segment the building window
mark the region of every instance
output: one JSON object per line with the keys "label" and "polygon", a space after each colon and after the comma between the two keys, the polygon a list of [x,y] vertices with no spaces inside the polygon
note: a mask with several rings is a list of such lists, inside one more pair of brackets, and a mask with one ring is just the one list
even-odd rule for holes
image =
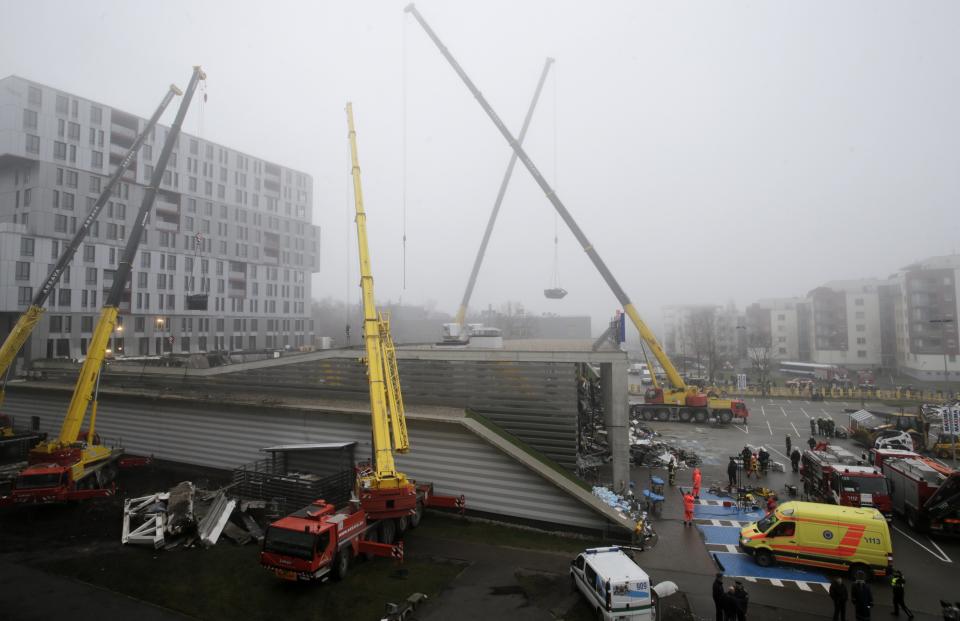
{"label": "building window", "polygon": [[16,280],[30,280],[30,268],[31,264],[29,262],[25,262],[18,261],[16,264]]}
{"label": "building window", "polygon": [[867,356],[867,351],[863,350],[858,350],[857,353],[858,358],[866,358]]}
{"label": "building window", "polygon": [[866,343],[866,338],[864,337],[857,337],[857,344],[860,345],[865,345]]}
{"label": "building window", "polygon": [[36,111],[28,109],[23,109],[23,129],[37,129],[38,115]]}
{"label": "building window", "polygon": [[80,141],[80,126],[78,123],[70,122],[68,125],[68,138],[71,140]]}
{"label": "building window", "polygon": [[26,152],[30,153],[39,154],[40,142],[39,136],[27,134],[25,148]]}
{"label": "building window", "polygon": [[28,86],[28,103],[33,106],[42,106],[42,92],[40,88],[33,86]]}
{"label": "building window", "polygon": [[864,299],[862,298],[855,298],[854,302],[855,306],[863,306],[864,304]]}
{"label": "building window", "polygon": [[103,153],[98,151],[91,151],[91,166],[95,168],[103,168]]}
{"label": "building window", "polygon": [[54,144],[54,153],[53,155],[55,159],[64,160],[66,159],[67,151],[67,147],[66,143],[55,141]]}
{"label": "building window", "polygon": [[71,290],[61,288],[59,291],[59,297],[58,306],[65,306],[69,307],[71,304]]}
{"label": "building window", "polygon": [[865,332],[865,325],[863,324],[857,324],[856,327],[856,331],[859,332]]}

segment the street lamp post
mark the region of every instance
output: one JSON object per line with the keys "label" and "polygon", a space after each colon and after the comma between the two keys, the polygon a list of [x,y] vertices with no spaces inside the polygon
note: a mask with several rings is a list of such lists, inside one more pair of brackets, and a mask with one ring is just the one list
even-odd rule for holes
{"label": "street lamp post", "polygon": [[[944,383],[943,394],[946,403],[947,401],[948,374],[947,355],[948,357],[946,332],[947,324],[953,323],[953,318],[941,318],[939,319],[931,319],[928,323],[935,324],[939,324],[940,328],[943,353],[944,367]],[[952,433],[948,436],[951,442],[953,456],[953,460],[956,466],[957,458],[957,445],[960,434],[957,433],[958,429],[952,429]]]}

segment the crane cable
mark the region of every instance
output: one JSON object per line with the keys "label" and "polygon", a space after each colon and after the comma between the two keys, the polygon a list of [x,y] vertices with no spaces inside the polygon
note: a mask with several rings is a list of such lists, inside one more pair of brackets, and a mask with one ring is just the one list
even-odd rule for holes
{"label": "crane cable", "polygon": [[402,20],[401,81],[402,147],[402,202],[401,206],[402,216],[402,247],[401,251],[402,291],[406,291],[406,278],[407,268],[406,264],[407,222],[407,156],[408,152],[407,137],[408,124],[407,117],[407,38],[408,21],[404,13]]}
{"label": "crane cable", "polygon": [[[558,180],[558,144],[557,140],[558,132],[557,112],[558,106],[558,88],[557,84],[559,68],[554,68],[553,77],[553,165],[553,183],[554,191],[556,191]],[[558,230],[558,214],[554,210],[554,261],[553,288],[560,289],[559,266]]]}

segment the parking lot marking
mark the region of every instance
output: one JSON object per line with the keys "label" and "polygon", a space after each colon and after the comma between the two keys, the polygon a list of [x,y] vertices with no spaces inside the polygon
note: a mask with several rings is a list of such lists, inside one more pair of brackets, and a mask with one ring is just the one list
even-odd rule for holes
{"label": "parking lot marking", "polygon": [[763,405],[761,405],[761,411],[764,417],[765,416],[766,418],[766,414],[765,409]]}
{"label": "parking lot marking", "polygon": [[809,414],[801,407],[800,409],[801,411],[807,419],[809,419],[811,418]]}
{"label": "parking lot marking", "polygon": [[769,421],[766,421],[769,431],[769,432],[772,437],[773,433],[772,428]]}
{"label": "parking lot marking", "polygon": [[791,426],[794,430],[797,435],[798,438],[802,437],[801,436],[800,432],[798,430],[792,421],[790,424]]}
{"label": "parking lot marking", "polygon": [[774,586],[782,587],[783,585],[782,581],[778,579],[773,578],[769,579]]}
{"label": "parking lot marking", "polygon": [[821,412],[827,417],[828,417],[829,419],[830,415],[825,409],[821,408]]}
{"label": "parking lot marking", "polygon": [[787,417],[787,414],[783,406],[780,406],[780,408],[782,412],[784,417]]}
{"label": "parking lot marking", "polygon": [[748,434],[748,428],[746,424],[742,427],[735,425],[731,425],[735,428],[741,431],[746,434]]}
{"label": "parking lot marking", "polygon": [[829,593],[830,585],[829,583],[817,583],[820,584],[823,588],[823,589]]}
{"label": "parking lot marking", "polygon": [[712,519],[711,521],[711,525],[716,526],[720,526],[722,525],[720,520],[716,519]]}
{"label": "parking lot marking", "polygon": [[757,579],[753,577],[747,576],[743,576],[744,579],[750,582],[756,583],[757,581]]}
{"label": "parking lot marking", "polygon": [[789,457],[785,455],[778,450],[771,446],[770,449],[772,451],[783,457],[785,459],[789,461]]}
{"label": "parking lot marking", "polygon": [[730,544],[725,544],[726,550],[727,552],[732,553],[736,553],[738,550],[736,545]]}
{"label": "parking lot marking", "polygon": [[948,555],[928,536],[928,540],[933,547],[945,558],[947,562],[953,562]]}
{"label": "parking lot marking", "polygon": [[796,583],[799,589],[803,591],[808,591],[808,592],[812,590],[806,582],[801,581],[797,581]]}
{"label": "parking lot marking", "polygon": [[893,529],[900,533],[939,560],[952,564],[952,560],[935,544],[928,538],[928,541],[938,549],[939,553],[935,552],[907,533],[896,526],[893,526]]}

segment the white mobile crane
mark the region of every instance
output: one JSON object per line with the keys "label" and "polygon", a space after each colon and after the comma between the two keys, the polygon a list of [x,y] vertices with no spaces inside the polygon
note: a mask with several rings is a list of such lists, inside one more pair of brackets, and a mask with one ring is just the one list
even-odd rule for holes
{"label": "white mobile crane", "polygon": [[633,411],[646,419],[668,420],[673,417],[685,422],[703,422],[713,415],[721,424],[729,423],[735,418],[747,419],[748,413],[745,403],[738,399],[726,399],[703,393],[695,386],[688,386],[659,343],[653,333],[641,318],[629,298],[550,185],[539,171],[518,140],[514,138],[503,122],[433,30],[426,22],[414,5],[410,4],[405,8],[417,21],[473,95],[511,147],[519,160],[523,163],[575,237],[639,332],[640,336],[666,372],[671,387],[661,387],[654,378],[653,386],[647,392],[644,403],[633,406]]}
{"label": "white mobile crane", "polygon": [[[59,433],[55,439],[38,444],[29,454],[28,465],[17,477],[10,495],[0,499],[0,506],[17,504],[58,502],[113,495],[117,463],[124,450],[102,444],[95,430],[99,384],[107,347],[117,321],[121,303],[145,226],[170,156],[177,141],[184,118],[198,84],[206,76],[198,65],[194,70],[173,124],[168,133],[119,263],[114,281],[89,344],[87,357],[81,368],[72,398]],[[82,429],[89,408],[90,420],[87,430]]]}

